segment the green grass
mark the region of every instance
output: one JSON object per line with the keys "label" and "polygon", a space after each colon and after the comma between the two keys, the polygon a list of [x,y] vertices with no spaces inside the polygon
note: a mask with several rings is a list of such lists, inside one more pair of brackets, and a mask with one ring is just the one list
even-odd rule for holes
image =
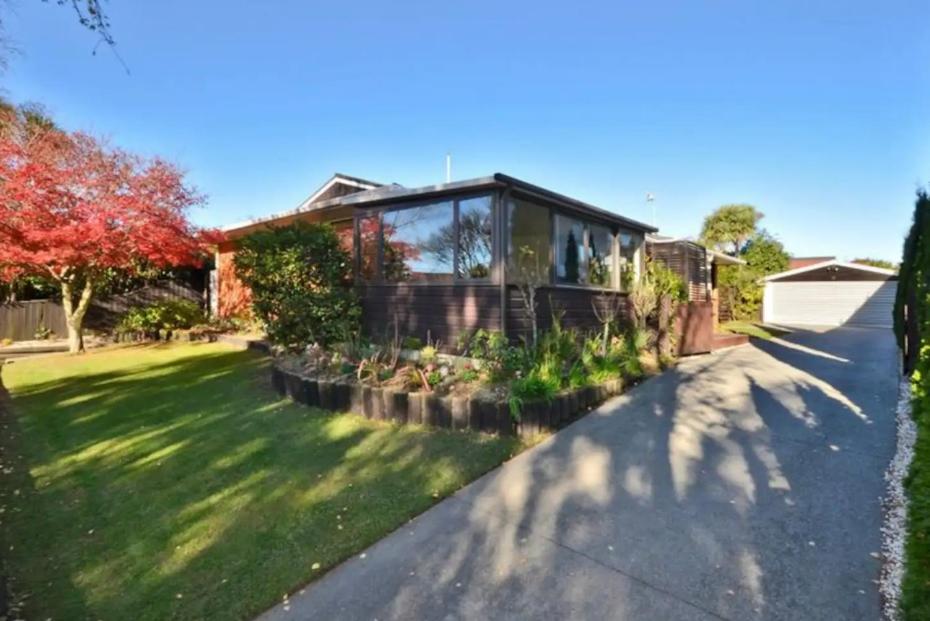
{"label": "green grass", "polygon": [[330,415],[282,400],[270,390],[266,361],[252,353],[234,351],[217,344],[124,347],[77,356],[59,356],[13,362],[2,368],[2,379],[13,395],[14,412],[3,415],[0,460],[10,472],[0,477],[3,560],[15,594],[27,594],[26,617],[46,619],[247,619],[280,601],[282,597],[373,542],[520,449],[517,440],[380,423],[349,415]]}
{"label": "green grass", "polygon": [[930,397],[915,398],[913,409],[918,432],[913,459],[908,477],[905,483],[909,498],[908,517],[908,536],[906,544],[906,571],[902,586],[902,606],[903,618],[908,621],[913,621],[930,619]]}
{"label": "green grass", "polygon": [[768,340],[788,333],[783,330],[779,330],[775,328],[761,324],[748,321],[731,321],[720,324],[721,331],[737,334],[744,334],[748,336]]}

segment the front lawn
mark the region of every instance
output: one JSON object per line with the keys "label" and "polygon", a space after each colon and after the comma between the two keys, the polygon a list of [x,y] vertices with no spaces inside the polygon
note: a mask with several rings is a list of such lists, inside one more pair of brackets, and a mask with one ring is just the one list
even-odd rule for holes
{"label": "front lawn", "polygon": [[787,334],[787,331],[781,330],[768,325],[747,321],[735,321],[724,322],[719,326],[722,331],[737,334],[744,334],[753,337],[767,340]]}
{"label": "front lawn", "polygon": [[284,594],[317,577],[519,450],[517,440],[380,423],[351,415],[330,415],[279,399],[270,388],[265,360],[254,353],[235,351],[219,344],[123,347],[85,354],[20,360],[2,367],[2,380],[13,395],[14,411],[2,414],[0,495],[3,561],[15,595],[25,596],[26,618],[81,619],[247,619],[280,601]]}

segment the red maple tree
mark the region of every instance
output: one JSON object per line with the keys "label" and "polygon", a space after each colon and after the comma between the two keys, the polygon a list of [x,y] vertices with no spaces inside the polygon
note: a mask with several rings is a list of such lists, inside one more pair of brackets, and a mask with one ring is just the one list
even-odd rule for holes
{"label": "red maple tree", "polygon": [[86,134],[64,132],[47,121],[39,123],[14,111],[4,110],[0,119],[0,279],[29,273],[51,277],[60,287],[67,321],[70,352],[83,350],[82,321],[107,269],[133,270],[143,264],[159,267],[200,264],[206,242],[217,242],[216,234],[196,229],[187,218],[187,210],[205,199],[184,182],[184,176],[175,166],[160,159],[144,159],[108,145]]}

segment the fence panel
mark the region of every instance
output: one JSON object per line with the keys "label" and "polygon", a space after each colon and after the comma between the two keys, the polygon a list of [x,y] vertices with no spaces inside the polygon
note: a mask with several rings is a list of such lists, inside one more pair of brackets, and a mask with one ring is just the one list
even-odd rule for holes
{"label": "fence panel", "polygon": [[116,295],[94,301],[89,309],[85,322],[85,326],[90,329],[106,331],[112,330],[126,311],[135,306],[144,306],[157,301],[182,299],[196,302],[202,305],[204,301],[204,291],[199,291],[189,284],[183,282],[169,281],[160,281],[124,294]]}
{"label": "fence panel", "polygon": [[[159,300],[178,299],[190,300],[203,305],[205,294],[186,282],[160,281],[128,293],[111,296],[92,301],[84,321],[84,328],[92,330],[111,331],[130,307],[147,305]],[[10,339],[16,341],[35,339],[38,328],[42,326],[51,331],[54,336],[62,338],[67,337],[67,327],[64,310],[59,302],[50,300],[35,300],[29,301],[8,303],[0,305],[0,339]]]}
{"label": "fence panel", "polygon": [[34,301],[14,302],[0,305],[0,339],[10,339],[16,341],[29,340],[34,339],[40,327],[50,330],[54,336],[65,338],[67,334],[67,328],[64,310],[60,303],[50,300],[36,300]]}

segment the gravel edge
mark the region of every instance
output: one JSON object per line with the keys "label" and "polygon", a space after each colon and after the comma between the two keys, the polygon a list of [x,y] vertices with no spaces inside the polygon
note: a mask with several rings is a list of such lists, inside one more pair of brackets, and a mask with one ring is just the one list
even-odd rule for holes
{"label": "gravel edge", "polygon": [[900,617],[900,601],[902,580],[905,572],[905,547],[907,532],[907,518],[908,500],[903,482],[908,474],[913,455],[917,431],[916,425],[912,417],[910,381],[905,376],[899,383],[896,417],[897,438],[896,451],[885,473],[887,488],[883,503],[882,548],[883,564],[879,580],[879,588],[882,599],[883,618],[887,621],[898,621]]}

